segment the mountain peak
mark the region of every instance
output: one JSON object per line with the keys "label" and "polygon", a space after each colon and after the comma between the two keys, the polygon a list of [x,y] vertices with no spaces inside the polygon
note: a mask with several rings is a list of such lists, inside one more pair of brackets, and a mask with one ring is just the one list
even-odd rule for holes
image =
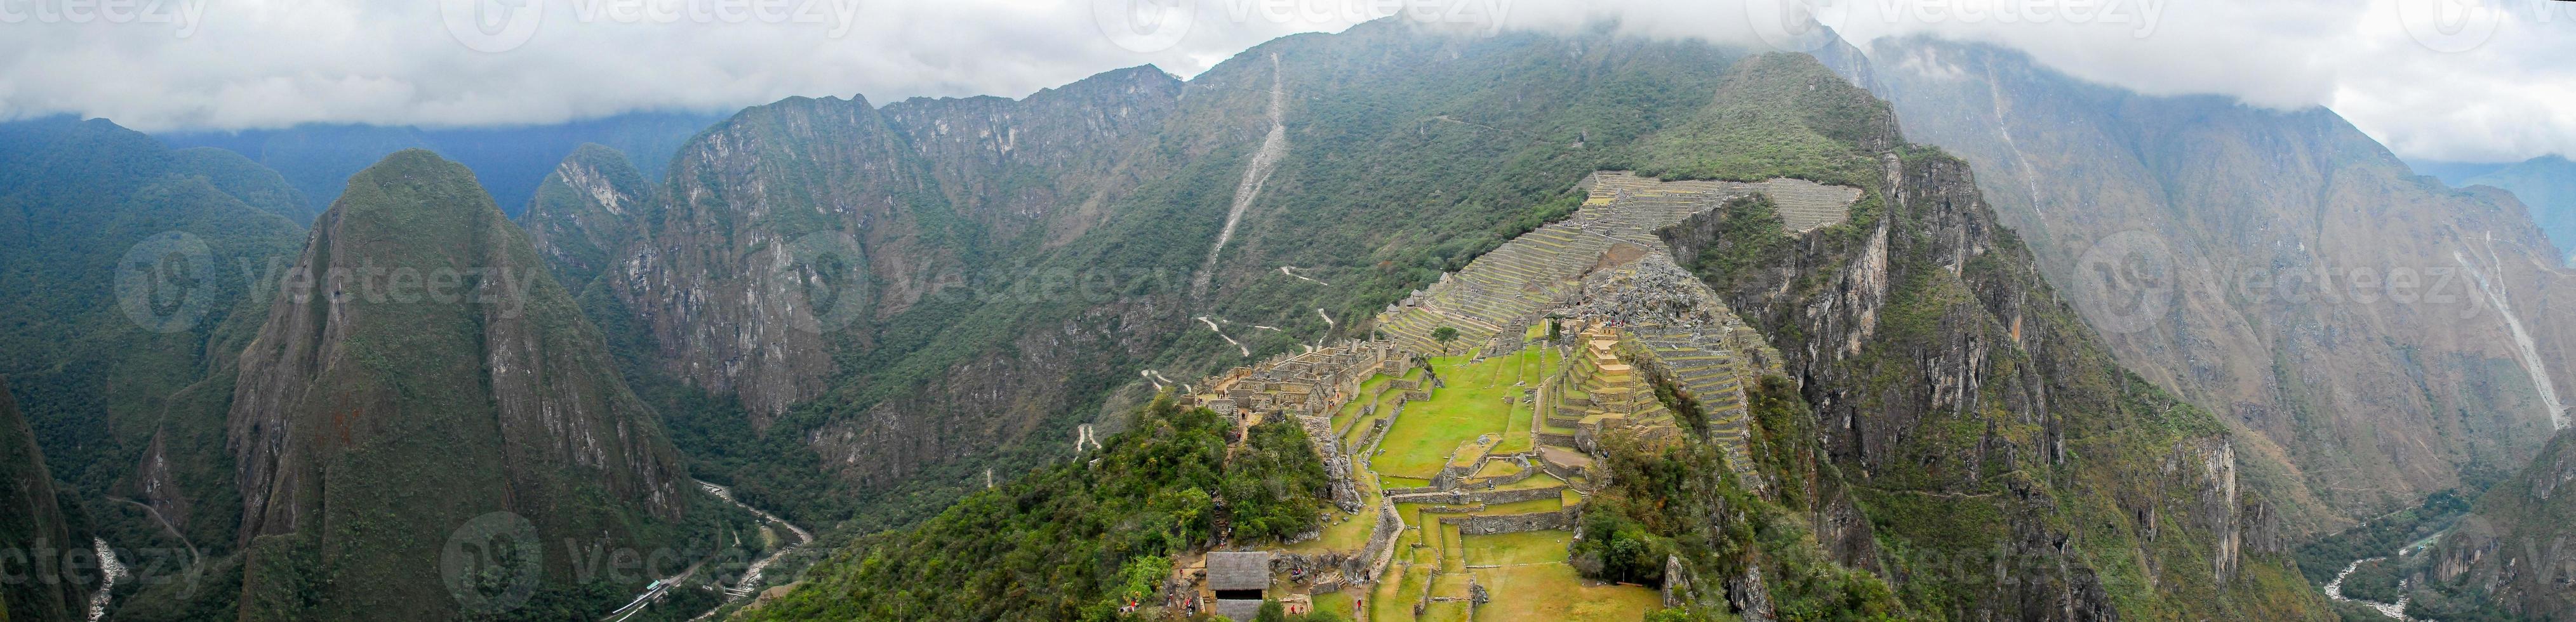
{"label": "mountain peak", "polygon": [[[268,606],[259,596],[283,572],[332,585],[294,613],[327,617],[378,617],[393,609],[441,619],[457,601],[440,590],[437,541],[417,534],[445,533],[498,511],[524,517],[543,536],[603,539],[616,546],[641,546],[679,519],[686,473],[653,412],[635,397],[608,360],[602,337],[540,266],[525,236],[496,209],[466,168],[424,150],[404,150],[351,177],[347,192],[318,220],[288,284],[273,297],[266,324],[243,354],[229,417],[245,513],[241,538],[250,550],[245,611]],[[292,561],[310,554],[377,560],[320,568]],[[547,573],[569,577],[569,561],[546,555]],[[389,521],[389,529],[342,529],[350,521]]]}

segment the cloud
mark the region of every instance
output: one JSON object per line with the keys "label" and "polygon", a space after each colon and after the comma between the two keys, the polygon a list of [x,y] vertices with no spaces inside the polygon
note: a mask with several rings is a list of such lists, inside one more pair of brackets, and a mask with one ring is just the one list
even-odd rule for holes
{"label": "cloud", "polygon": [[1919,33],[2013,46],[2070,75],[2154,94],[2214,93],[2277,109],[2329,106],[2406,157],[2500,161],[2576,149],[2576,110],[2557,105],[2576,87],[2576,67],[2557,62],[2576,52],[2576,3],[2529,0],[132,0],[0,0],[0,119],[69,112],[108,118],[144,130],[264,128],[312,121],[461,126],[548,123],[641,110],[724,110],[788,97],[865,94],[878,104],[913,96],[1022,95],[1109,69],[1150,63],[1187,78],[1260,41],[1300,32],[1334,32],[1380,16],[1559,32],[1613,22],[1625,34],[1778,46],[1812,15],[1854,42]]}
{"label": "cloud", "polygon": [[[2249,104],[2280,109],[2330,108],[2405,158],[2467,161],[2511,161],[2552,153],[2576,153],[2576,111],[2559,105],[2576,89],[2576,67],[2559,61],[2576,54],[2576,3],[2536,0],[1849,0],[1860,3],[1838,28],[1854,41],[1918,33],[1998,44],[2026,51],[2043,64],[2077,77],[2156,95],[2215,94],[2235,97]],[[1954,12],[1945,19],[1926,19],[1919,6],[2061,8],[2080,2],[2129,15],[2129,19],[2057,20],[2045,23],[1966,20]]]}
{"label": "cloud", "polygon": [[1227,20],[1238,2],[1202,2],[1203,18],[1172,46],[1139,52],[1106,35],[1092,7],[1130,0],[365,0],[138,0],[179,18],[191,6],[199,18],[147,21],[131,15],[113,23],[96,14],[100,0],[0,0],[0,119],[67,113],[109,118],[142,130],[268,128],[309,121],[463,126],[548,123],[641,110],[722,110],[795,96],[864,95],[879,103],[915,96],[1022,95],[1106,70],[1151,63],[1186,77],[1258,42],[1297,32],[1336,31],[1378,15],[1342,12],[1292,12],[1277,20],[1259,12]]}

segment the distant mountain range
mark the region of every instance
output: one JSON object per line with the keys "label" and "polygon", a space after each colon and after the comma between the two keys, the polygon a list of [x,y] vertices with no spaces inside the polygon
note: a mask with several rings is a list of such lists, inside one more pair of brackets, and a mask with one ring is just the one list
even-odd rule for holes
{"label": "distant mountain range", "polygon": [[[766,550],[758,526],[696,485],[845,537],[822,540],[815,580],[757,618],[1108,615],[1157,578],[1128,564],[1224,541],[1207,492],[1174,485],[1313,471],[1285,426],[1269,426],[1270,448],[1225,449],[1233,423],[1154,399],[1187,380],[1381,331],[1370,318],[1588,201],[1578,182],[1607,169],[1677,180],[1807,179],[1856,191],[1845,222],[1790,232],[1768,200],[1732,203],[1651,233],[1786,360],[1752,395],[1756,486],[1725,472],[1704,437],[1650,450],[1592,447],[1597,464],[1633,467],[1587,503],[1636,516],[1619,537],[1669,547],[1632,565],[1708,569],[1684,615],[1871,610],[1894,619],[2334,619],[2292,548],[2442,494],[2485,497],[2415,573],[2430,602],[2479,615],[2576,612],[2527,551],[2569,534],[2567,393],[2576,389],[2576,286],[2560,272],[2576,229],[2576,164],[2552,157],[2501,167],[2409,166],[2329,110],[2270,111],[2211,96],[2156,97],[2074,79],[2010,49],[1911,37],[1789,55],[1594,34],[1453,36],[1388,21],[1265,42],[1186,81],[1149,66],[1115,70],[1020,98],[791,98],[726,115],[639,113],[557,125],[449,130],[339,125],[153,136],[67,116],[0,124],[0,498],[0,544],[83,537],[190,552],[187,578],[112,592],[120,619],[594,619],[661,577],[592,577],[575,557],[505,555],[497,574],[447,572],[457,537],[528,533],[603,549]],[[7,618],[68,619],[86,591],[6,588]],[[1167,537],[1013,543],[1129,530],[1099,507],[1175,523]],[[1003,562],[961,573],[918,534]],[[1004,587],[1032,575],[1055,581],[1041,602]],[[492,595],[530,600],[504,615],[476,608]],[[421,273],[413,284],[366,280],[385,270]]]}
{"label": "distant mountain range", "polygon": [[2509,191],[2527,207],[2532,218],[2555,245],[2563,264],[2576,266],[2576,163],[2557,155],[2548,155],[2508,166],[2464,180],[2456,185],[2493,187]]}
{"label": "distant mountain range", "polygon": [[691,136],[727,116],[720,113],[636,112],[558,124],[447,129],[355,124],[308,124],[289,128],[227,132],[188,131],[160,133],[154,136],[174,148],[215,147],[237,153],[278,172],[307,197],[308,208],[299,224],[328,207],[350,175],[392,153],[405,149],[428,149],[466,166],[507,215],[514,217],[523,212],[539,181],[580,143],[596,143],[614,147],[636,159],[639,169],[658,177],[672,154]]}

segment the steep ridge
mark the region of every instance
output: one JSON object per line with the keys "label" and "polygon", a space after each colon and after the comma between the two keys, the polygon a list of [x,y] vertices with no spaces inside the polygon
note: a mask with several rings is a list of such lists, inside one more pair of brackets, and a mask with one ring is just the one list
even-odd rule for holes
{"label": "steep ridge", "polygon": [[[1146,368],[1181,377],[1304,346],[1367,329],[1329,326],[1324,318],[1364,316],[1480,252],[1580,203],[1566,187],[1674,113],[1700,106],[1711,78],[1698,70],[1727,58],[1709,46],[1535,36],[1450,37],[1387,21],[1339,34],[1282,38],[1181,84],[1150,68],[1114,72],[1008,104],[997,98],[904,102],[873,110],[845,102],[794,100],[748,110],[685,148],[665,191],[665,209],[606,279],[649,354],[631,357],[653,374],[683,374],[696,389],[744,405],[754,453],[790,459],[714,478],[793,517],[811,511],[839,514],[832,496],[791,481],[817,471],[862,494],[851,508],[900,506],[911,512],[869,512],[866,521],[897,521],[940,506],[994,460],[1011,472],[1057,456],[1082,422],[1113,423],[1151,394]],[[1269,133],[1273,80],[1292,95],[1282,103],[1288,149],[1242,217],[1201,301],[1188,301],[1191,278],[1220,234],[1244,170]],[[1509,88],[1495,77],[1544,73],[1540,91]],[[1267,329],[1208,331],[1192,318],[1203,316]]]}
{"label": "steep ridge", "polygon": [[2532,312],[2576,295],[2576,283],[2555,270],[2560,256],[2515,200],[2488,189],[2454,190],[2420,176],[2329,110],[2271,111],[2215,97],[2153,97],[2081,82],[2002,49],[1919,39],[1875,42],[1876,77],[1915,141],[1939,145],[1977,166],[1978,183],[2006,223],[2024,234],[2039,264],[2121,360],[2151,380],[2255,433],[2238,449],[2296,466],[2283,475],[2304,485],[2280,500],[2291,533],[2314,533],[2413,504],[2434,491],[2475,484],[2479,473],[2518,469],[2565,416],[2548,396],[2576,387],[2564,362],[2576,349],[2576,327],[2563,315]]}
{"label": "steep ridge", "polygon": [[602,145],[585,143],[578,148],[541,181],[521,221],[533,246],[541,251],[553,276],[567,288],[578,293],[615,262],[639,234],[636,226],[651,219],[659,204],[659,190],[619,151]]}
{"label": "steep ridge", "polygon": [[2426,596],[2413,612],[2438,620],[2576,620],[2576,595],[2567,588],[2576,581],[2576,551],[2568,548],[2570,525],[2576,525],[2576,479],[2576,433],[2559,433],[2529,466],[2495,486],[2478,499],[2472,513],[2431,548],[2428,560],[2413,576],[2414,593]]}
{"label": "steep ridge", "polygon": [[[0,550],[12,551],[11,579],[0,586],[0,619],[21,622],[65,622],[86,619],[88,595],[97,588],[96,568],[66,565],[64,551],[84,549],[87,543],[77,539],[33,434],[6,389],[8,381],[0,377]],[[67,505],[77,512],[77,502]]]}
{"label": "steep ridge", "polygon": [[[1907,601],[1958,619],[2312,619],[2324,616],[2322,603],[2288,567],[2268,484],[2239,475],[2264,468],[2219,421],[2122,368],[2040,275],[2034,259],[1983,200],[1967,163],[1937,151],[1902,144],[1893,126],[1870,114],[1777,115],[1750,129],[1657,135],[1663,154],[1701,154],[1667,169],[1729,175],[1758,163],[1809,167],[1815,175],[1866,189],[1847,223],[1790,236],[1773,208],[1745,200],[1665,229],[1664,237],[1782,352],[1787,376],[1813,410],[1810,424],[1833,474],[1816,475],[1850,496],[1817,499],[1816,537],[1846,566],[1877,569]],[[1712,113],[1739,109],[1729,102],[1788,94],[1845,103],[1811,103],[1781,111],[1887,108],[1806,56],[1776,55],[1746,62],[1720,97]],[[1732,139],[1757,130],[1790,150],[1744,151]],[[1792,419],[1767,419],[1772,435],[1799,429]]]}
{"label": "steep ridge", "polygon": [[[1805,55],[1767,55],[1734,61],[1694,83],[1710,88],[1573,176],[1548,167],[1506,170],[1569,187],[1590,176],[1589,197],[1557,195],[1570,213],[1509,230],[1399,305],[1392,295],[1373,301],[1388,340],[1347,339],[1308,353],[1262,344],[1272,356],[1186,384],[1183,403],[1257,429],[1299,423],[1333,483],[1311,487],[1345,511],[1275,556],[1326,605],[1325,582],[1366,591],[1371,620],[1451,616],[1487,597],[1528,600],[1534,592],[1497,595],[1466,536],[1580,525],[1586,537],[1545,567],[1574,567],[1594,579],[1656,583],[1685,615],[1804,618],[1840,612],[1900,619],[2326,619],[2323,601],[2288,568],[2269,482],[2241,474],[2280,468],[2238,451],[2238,434],[2120,367],[2042,278],[2028,252],[1982,201],[1964,161],[1901,142],[1887,107]],[[1058,535],[1087,529],[1099,494],[1143,500],[1163,481],[1132,470],[1132,448],[1184,429],[1156,411],[1107,441],[1106,462],[1069,461],[971,498],[919,532],[887,534],[842,551],[821,575],[754,617],[951,615],[1004,617],[1202,604],[1184,558],[1225,541],[1101,539],[1070,547]],[[1471,502],[1499,488],[1519,422],[1551,475],[1577,468],[1529,514],[1481,516]],[[1161,245],[1172,265],[1193,266],[1218,228],[1257,132],[1239,132],[1235,157],[1205,166],[1193,243]],[[968,537],[1037,543],[1055,581],[999,581],[1030,556],[999,556],[996,564],[946,566]],[[1242,291],[1322,287],[1266,268],[1349,265],[1286,254],[1244,264]],[[1495,330],[1451,345],[1393,328],[1404,316],[1479,321]],[[1406,430],[1446,409],[1519,415],[1491,421],[1502,433]],[[1269,184],[1311,193],[1306,148],[1332,150],[1344,141],[1300,139]],[[1548,315],[1582,317],[1580,344],[1533,348]],[[1473,366],[1547,370],[1550,353],[1569,358],[1563,382],[1523,383]],[[1303,36],[1270,44],[1297,92],[1300,45],[1360,43]],[[1328,279],[1363,301],[1382,283],[1364,270],[1326,268]],[[1813,199],[1834,186],[1858,191],[1839,219],[1818,213]],[[1137,514],[1140,534],[1173,532],[1161,509]],[[1584,418],[1570,426],[1518,405],[1526,400]],[[1300,240],[1328,250],[1356,231],[1333,229]],[[1200,329],[1175,349],[1217,350],[1218,336]],[[1684,182],[1593,172],[1625,164]],[[1370,204],[1364,191],[1293,205]],[[1788,202],[1755,187],[1799,178]],[[1245,252],[1267,242],[1255,205]],[[1388,355],[1395,345],[1431,365],[1437,376]],[[1400,133],[1462,127],[1430,117]],[[1271,317],[1306,316],[1317,295]],[[1210,77],[1267,79],[1239,66]],[[1098,231],[1139,234],[1118,216]],[[1192,508],[1181,495],[1150,507]]]}
{"label": "steep ridge", "polygon": [[[268,290],[290,264],[302,233],[283,213],[304,209],[301,195],[276,174],[233,154],[215,149],[170,150],[151,138],[104,120],[59,117],[0,123],[0,318],[0,367],[52,471],[112,546],[172,550],[196,541],[208,555],[227,554],[238,525],[238,499],[222,431],[233,358],[257,326]],[[196,389],[212,377],[224,386],[211,392]]]}
{"label": "steep ridge", "polygon": [[[240,613],[244,619],[312,618],[449,619],[484,601],[448,593],[437,535],[488,523],[531,525],[538,534],[580,534],[571,541],[641,550],[673,542],[690,483],[655,414],[629,391],[604,352],[601,337],[541,266],[522,233],[506,220],[463,167],[424,151],[402,151],[351,178],[348,191],[319,218],[288,286],[275,293],[263,327],[242,353],[229,411],[229,445],[236,457],[244,512],[239,538],[246,549]],[[542,557],[543,575],[572,583],[572,550]]]}
{"label": "steep ridge", "polygon": [[[579,152],[546,181],[529,221],[547,255],[613,263],[617,277],[605,283],[653,339],[661,373],[713,393],[736,395],[762,427],[794,404],[819,395],[837,373],[836,350],[873,348],[870,337],[845,340],[838,329],[903,312],[934,290],[979,273],[991,248],[1029,238],[1043,241],[1079,235],[1115,189],[1121,158],[1170,107],[1177,82],[1156,70],[1141,68],[1108,73],[1016,102],[994,98],[907,101],[878,109],[862,99],[795,99],[751,109],[708,130],[681,150],[667,186],[648,190],[628,184],[598,149]],[[568,183],[584,188],[581,202],[557,196]],[[814,289],[819,295],[828,307],[804,304]],[[569,205],[597,205],[598,212],[569,209]],[[571,273],[576,278],[611,265]]]}

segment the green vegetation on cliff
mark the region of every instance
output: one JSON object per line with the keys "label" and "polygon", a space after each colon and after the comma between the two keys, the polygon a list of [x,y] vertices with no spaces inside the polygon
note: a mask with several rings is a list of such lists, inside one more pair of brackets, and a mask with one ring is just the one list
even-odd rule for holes
{"label": "green vegetation on cliff", "polygon": [[1315,528],[1326,476],[1302,429],[1281,421],[1253,427],[1245,444],[1228,452],[1232,421],[1205,409],[1181,409],[1159,398],[1139,413],[1131,431],[1108,438],[1098,453],[1049,467],[970,496],[919,527],[860,538],[808,572],[803,587],[744,615],[751,620],[853,619],[888,620],[1112,620],[1125,602],[1152,597],[1172,570],[1172,557],[1220,543],[1219,524],[1230,524],[1235,543],[1273,542]]}
{"label": "green vegetation on cliff", "polygon": [[0,377],[0,572],[6,572],[6,581],[0,581],[0,622],[67,622],[86,619],[87,595],[98,586],[97,568],[75,564],[64,552],[86,549],[89,545],[77,522],[66,516],[64,509],[79,510],[59,493],[31,432],[7,391],[9,383]]}
{"label": "green vegetation on cliff", "polygon": [[[297,265],[311,285],[283,289],[272,298],[266,323],[242,354],[228,416],[246,507],[240,612],[245,619],[505,617],[523,604],[585,603],[679,571],[679,566],[600,574],[597,558],[619,554],[680,564],[729,547],[716,540],[727,522],[688,515],[721,516],[696,489],[655,415],[621,381],[598,333],[544,270],[520,230],[505,219],[465,168],[426,151],[402,151],[352,177],[346,191],[321,218]],[[528,566],[458,568],[459,546],[481,552],[511,537],[540,550]],[[498,576],[492,592],[458,582],[485,571]]]}

